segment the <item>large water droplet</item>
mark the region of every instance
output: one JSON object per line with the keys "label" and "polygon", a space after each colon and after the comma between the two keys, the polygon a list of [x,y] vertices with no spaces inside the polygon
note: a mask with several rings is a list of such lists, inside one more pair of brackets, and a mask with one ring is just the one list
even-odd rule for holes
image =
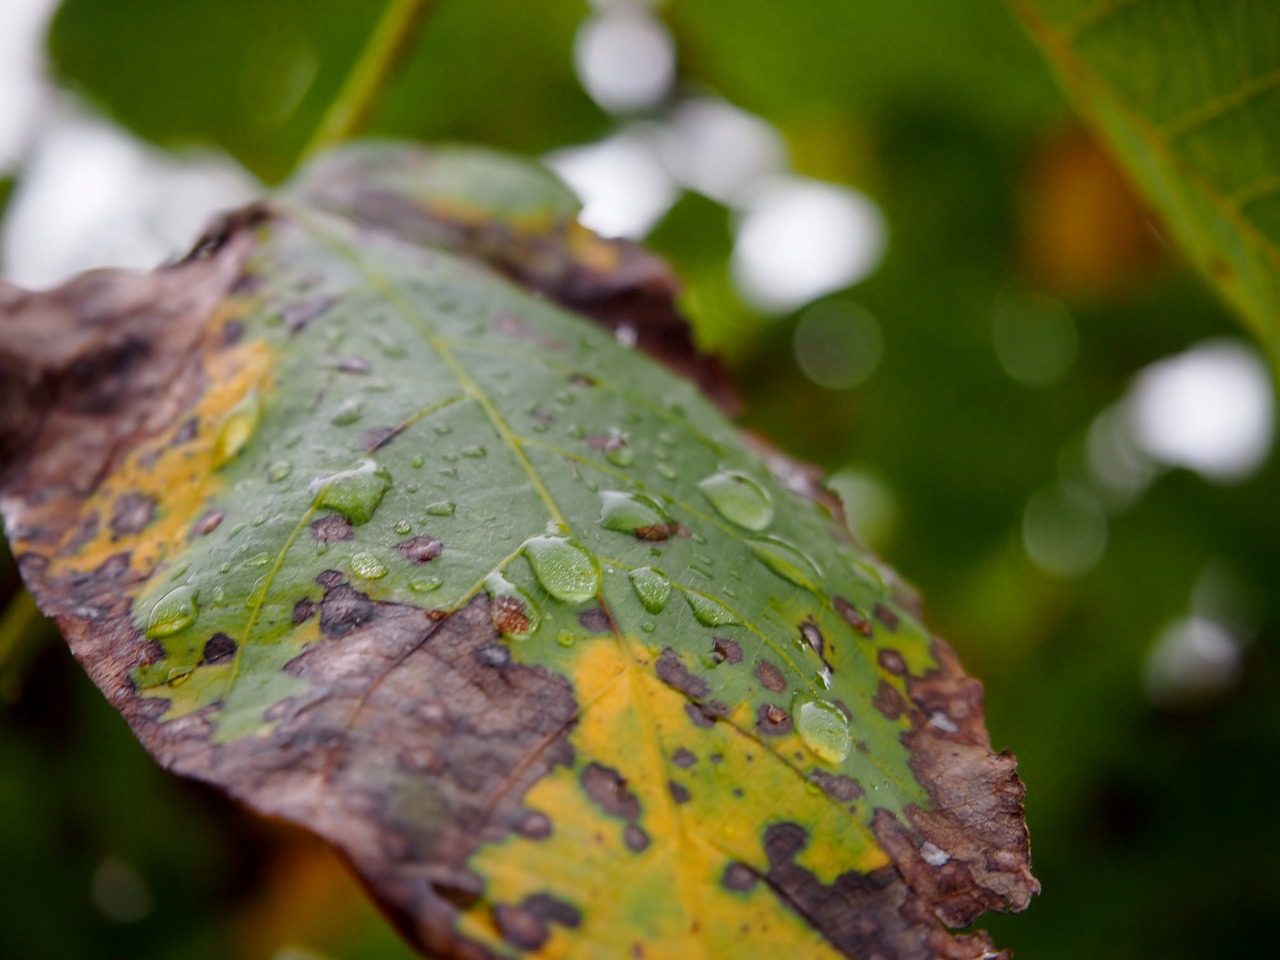
{"label": "large water droplet", "polygon": [[[600,495],[602,510],[599,521],[602,527],[611,531],[634,534],[644,539],[667,539],[670,517],[662,505],[656,500],[643,494],[614,491],[602,491]],[[653,536],[644,536],[645,532],[651,532]]]}
{"label": "large water droplet", "polygon": [[693,592],[685,592],[685,598],[696,619],[705,626],[713,627],[737,624],[741,622],[735,614],[715,599]]}
{"label": "large water droplet", "polygon": [[749,545],[756,558],[774,573],[796,585],[818,592],[822,578],[822,574],[816,563],[792,544],[774,536],[750,541]]}
{"label": "large water droplet", "polygon": [[373,553],[362,551],[357,553],[351,558],[350,565],[353,576],[367,580],[376,580],[386,576],[388,569],[384,563]]}
{"label": "large water droplet", "polygon": [[847,757],[852,746],[852,735],[848,721],[843,712],[831,702],[800,694],[792,700],[792,713],[796,729],[804,743],[821,759],[833,764],[839,763]]}
{"label": "large water droplet", "polygon": [[533,538],[525,543],[524,550],[537,579],[551,596],[568,603],[581,603],[595,596],[600,587],[600,572],[594,557],[581,546],[563,536],[542,536]]}
{"label": "large water droplet", "polygon": [[750,477],[737,471],[724,471],[712,475],[698,483],[698,487],[717,512],[734,524],[751,531],[763,531],[773,519],[773,506],[768,493]]}
{"label": "large water droplet", "polygon": [[197,603],[198,595],[197,589],[189,585],[185,585],[172,590],[157,602],[150,613],[146,630],[146,636],[153,639],[166,637],[179,632],[194,624],[199,614]]}
{"label": "large water droplet", "polygon": [[344,426],[354,424],[362,417],[362,405],[359,400],[351,399],[342,404],[331,418],[331,424],[338,426]]}
{"label": "large water droplet", "polygon": [[485,588],[491,600],[490,616],[495,627],[503,637],[516,640],[527,639],[538,627],[539,617],[531,597],[523,590],[498,573],[494,573],[485,580]]}
{"label": "large water droplet", "polygon": [[640,567],[631,571],[629,577],[635,592],[645,609],[650,613],[657,614],[664,609],[672,589],[669,579],[662,572],[650,567]]}
{"label": "large water droplet", "polygon": [[356,469],[318,478],[311,483],[310,489],[316,492],[314,506],[336,510],[357,526],[366,523],[371,519],[392,483],[390,474],[372,460],[366,460]]}
{"label": "large water droplet", "polygon": [[224,417],[215,445],[214,454],[214,466],[220,467],[238,454],[248,442],[256,429],[261,416],[261,402],[256,389],[251,389]]}
{"label": "large water droplet", "polygon": [[443,501],[430,504],[425,507],[425,512],[430,515],[437,516],[451,516],[455,513],[456,507],[455,503],[448,501]]}

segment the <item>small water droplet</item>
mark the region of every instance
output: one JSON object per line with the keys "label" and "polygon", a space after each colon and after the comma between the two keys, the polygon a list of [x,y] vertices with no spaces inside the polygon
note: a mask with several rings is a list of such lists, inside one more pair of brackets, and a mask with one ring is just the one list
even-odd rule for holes
{"label": "small water droplet", "polygon": [[498,572],[486,578],[485,587],[491,602],[490,614],[495,627],[504,638],[516,640],[525,640],[537,629],[540,619],[531,597],[523,590],[512,583]]}
{"label": "small water droplet", "polygon": [[267,516],[264,514],[259,514],[253,518],[251,522],[253,527],[260,527],[267,522]]}
{"label": "small water droplet", "polygon": [[575,439],[583,439],[585,436],[585,430],[583,426],[577,424],[573,424],[568,427],[566,431],[569,436]]}
{"label": "small water droplet", "polygon": [[243,522],[238,522],[230,529],[230,536],[233,537],[240,533],[246,528],[247,524]]}
{"label": "small water droplet", "polygon": [[420,593],[427,592],[431,592],[439,588],[442,584],[442,579],[438,577],[419,578],[410,581],[409,586],[411,591]]}
{"label": "small water droplet", "polygon": [[462,449],[462,456],[473,459],[480,459],[485,457],[487,452],[485,446],[475,446]]}
{"label": "small water droplet", "polygon": [[776,574],[794,584],[816,592],[820,590],[822,574],[816,563],[792,544],[774,536],[748,541],[752,552],[761,563]]}
{"label": "small water droplet", "polygon": [[833,703],[799,693],[792,701],[792,713],[797,731],[804,742],[820,759],[832,764],[838,764],[846,758],[852,747],[852,735],[848,721],[843,712]]}
{"label": "small water droplet", "polygon": [[450,452],[442,455],[442,459],[446,462],[451,463],[455,463],[458,459],[458,454]]}
{"label": "small water droplet", "polygon": [[549,429],[549,424],[542,421],[536,421],[531,425],[531,430],[536,433],[546,433]]}
{"label": "small water droplet", "polygon": [[663,429],[656,435],[659,442],[665,445],[673,445],[676,441],[676,436],[671,430]]}
{"label": "small water droplet", "polygon": [[219,572],[223,574],[229,573],[233,565],[229,562],[225,562],[219,566]]}
{"label": "small water droplet", "polygon": [[650,567],[639,567],[629,572],[629,579],[638,598],[648,613],[657,614],[664,609],[671,593],[671,584],[667,576],[660,571]]}
{"label": "small water droplet", "polygon": [[282,481],[288,477],[292,472],[293,467],[291,463],[287,461],[278,461],[269,466],[268,477],[270,482],[275,483]]}
{"label": "small water droplet", "polygon": [[452,427],[448,424],[443,423],[434,425],[433,429],[436,434],[442,436],[450,434],[452,431]]}
{"label": "small water droplet", "polygon": [[679,478],[679,472],[669,464],[665,463],[658,463],[655,469],[660,475],[669,480],[675,480]]}
{"label": "small water droplet", "polygon": [[574,645],[577,638],[571,631],[565,630],[560,630],[557,634],[557,643],[561,646],[567,648]]}
{"label": "small water droplet", "polygon": [[750,477],[737,471],[723,471],[698,482],[699,489],[716,510],[727,520],[745,529],[758,532],[764,530],[773,519],[773,506],[768,493]]}
{"label": "small water droplet", "polygon": [[196,622],[199,612],[197,604],[198,592],[193,586],[185,585],[176,588],[157,601],[150,613],[145,633],[148,638],[155,639],[165,637],[175,634],[189,627]]}
{"label": "small water droplet", "polygon": [[362,405],[359,400],[351,399],[341,405],[331,418],[331,423],[336,426],[345,426],[353,424],[360,420],[362,413]]}
{"label": "small water droplet", "polygon": [[314,506],[336,510],[357,526],[366,523],[371,519],[392,483],[390,474],[372,460],[366,460],[356,469],[318,478],[311,483],[309,489],[315,492]]}
{"label": "small water droplet", "polygon": [[388,569],[377,556],[369,552],[363,551],[357,553],[351,558],[350,567],[354,576],[367,580],[376,580],[386,576]]}
{"label": "small water droplet", "polygon": [[[608,530],[642,536],[642,539],[666,539],[671,518],[659,502],[645,494],[614,491],[603,491],[599,493],[602,509],[599,522],[602,527]],[[643,536],[642,531],[651,531],[653,536]]]}
{"label": "small water droplet", "polygon": [[194,672],[194,667],[189,665],[171,668],[168,673],[167,680],[167,684],[172,687],[176,687],[184,685]]}
{"label": "small water droplet", "polygon": [[256,389],[251,389],[225,416],[220,427],[214,450],[214,465],[219,468],[238,454],[248,442],[256,429],[261,416],[261,402]]}
{"label": "small water droplet", "polygon": [[404,535],[409,534],[412,530],[412,524],[406,520],[401,520],[395,524],[394,529],[397,534]]}
{"label": "small water droplet", "polygon": [[183,561],[173,567],[169,574],[169,578],[173,581],[182,577],[190,567],[190,563],[186,561]]}
{"label": "small water droplet", "polygon": [[611,464],[621,467],[631,466],[634,462],[634,451],[628,443],[626,436],[620,432],[615,430],[604,444],[603,449],[605,457]]}
{"label": "small water droplet", "polygon": [[542,536],[529,539],[523,549],[537,579],[550,595],[566,603],[582,603],[595,596],[600,587],[600,572],[595,558],[581,546],[563,536]]}
{"label": "small water droplet", "polygon": [[422,456],[415,456],[411,461],[411,467],[417,469],[422,467],[425,462],[425,458]]}
{"label": "small water droplet", "polygon": [[316,549],[316,556],[322,556],[327,553],[328,549],[328,545],[322,542],[317,544]]}
{"label": "small water droplet", "polygon": [[642,622],[641,627],[642,631],[646,633],[653,633],[656,629],[656,622],[646,620]]}
{"label": "small water droplet", "polygon": [[713,627],[739,624],[740,622],[736,615],[717,600],[694,592],[685,592],[685,598],[696,619],[704,626]]}
{"label": "small water droplet", "polygon": [[425,508],[426,513],[433,516],[453,516],[456,509],[456,504],[450,501],[442,501],[427,505]]}

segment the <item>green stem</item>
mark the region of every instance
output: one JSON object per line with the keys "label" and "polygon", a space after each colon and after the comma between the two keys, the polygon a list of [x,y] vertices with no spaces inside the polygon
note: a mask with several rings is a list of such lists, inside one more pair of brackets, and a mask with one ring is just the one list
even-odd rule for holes
{"label": "green stem", "polygon": [[300,161],[304,162],[322,150],[347,140],[359,129],[372,109],[379,94],[415,32],[418,23],[435,0],[390,0],[337,96],[328,109],[301,155]]}

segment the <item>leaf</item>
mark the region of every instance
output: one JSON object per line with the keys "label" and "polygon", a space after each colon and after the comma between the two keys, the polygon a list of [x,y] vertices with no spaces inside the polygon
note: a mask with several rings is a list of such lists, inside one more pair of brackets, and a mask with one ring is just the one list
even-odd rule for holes
{"label": "leaf", "polygon": [[315,831],[345,854],[404,933],[424,950],[451,957],[574,956],[993,956],[985,934],[948,934],[988,909],[1022,909],[1035,891],[1013,757],[990,752],[978,686],[913,616],[908,596],[872,557],[847,543],[807,470],[737,433],[694,385],[626,346],[617,309],[594,325],[550,301],[651,304],[633,338],[715,385],[675,331],[655,260],[576,227],[569,195],[543,172],[491,154],[384,146],[349,148],[323,159],[289,191],[220,222],[185,261],[147,276],[96,272],[43,295],[2,287],[0,501],[24,578],[96,682],[162,764]]}
{"label": "leaf", "polygon": [[1280,23],[1271,4],[1249,0],[1011,0],[1073,98],[1103,132],[1196,268],[1224,295],[1276,362],[1280,362],[1280,168],[1280,134],[1273,119],[1280,102]]}

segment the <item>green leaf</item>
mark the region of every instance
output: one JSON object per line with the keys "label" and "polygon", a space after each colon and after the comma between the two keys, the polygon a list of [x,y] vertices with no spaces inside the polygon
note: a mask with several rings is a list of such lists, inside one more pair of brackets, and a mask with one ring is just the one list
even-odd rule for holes
{"label": "green leaf", "polygon": [[[219,222],[186,261],[148,276],[93,273],[45,295],[0,288],[0,370],[12,396],[0,415],[0,450],[22,451],[0,470],[5,516],[24,578],[93,678],[161,763],[313,830],[340,849],[415,944],[440,956],[861,957],[884,950],[903,958],[993,956],[985,934],[950,935],[988,909],[1022,909],[1034,891],[1013,757],[990,753],[978,686],[922,627],[891,573],[844,538],[838,510],[801,467],[741,436],[696,385],[620,342],[609,328],[634,321],[640,345],[714,386],[715,369],[688,355],[688,338],[658,306],[656,264],[628,245],[597,239],[575,224],[565,190],[540,170],[487,153],[359,145],[323,158],[284,194]],[[591,306],[595,324],[553,301]]]}
{"label": "green leaf", "polygon": [[1275,361],[1280,364],[1280,176],[1280,131],[1273,120],[1280,103],[1280,21],[1272,4],[1250,0],[1011,0],[1076,103],[1104,134],[1193,264],[1229,301]]}

